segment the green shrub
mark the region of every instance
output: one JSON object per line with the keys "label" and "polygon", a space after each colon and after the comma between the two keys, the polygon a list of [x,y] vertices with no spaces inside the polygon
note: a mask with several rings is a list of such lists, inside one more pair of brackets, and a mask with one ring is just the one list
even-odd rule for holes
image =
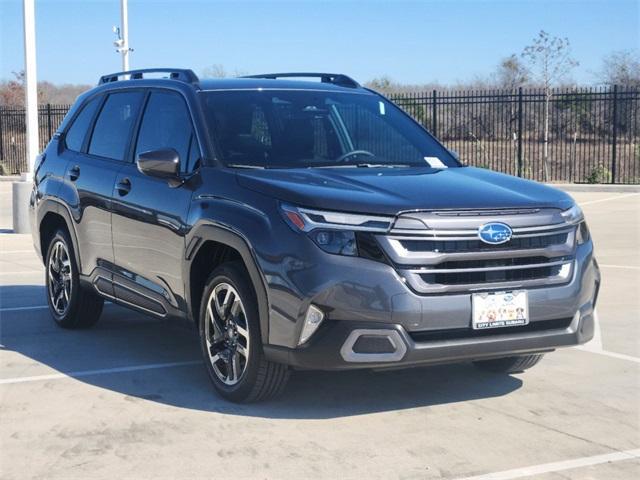
{"label": "green shrub", "polygon": [[591,184],[610,183],[612,179],[611,173],[609,169],[603,166],[597,166],[587,175],[586,180],[587,183]]}

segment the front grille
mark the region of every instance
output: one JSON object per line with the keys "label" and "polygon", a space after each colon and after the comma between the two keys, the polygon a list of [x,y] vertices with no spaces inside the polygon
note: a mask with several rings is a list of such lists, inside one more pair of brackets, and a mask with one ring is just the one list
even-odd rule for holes
{"label": "front grille", "polygon": [[522,326],[475,330],[468,328],[449,329],[429,331],[409,332],[409,336],[416,342],[422,342],[465,339],[494,336],[509,335],[554,330],[563,330],[569,327],[572,321],[572,317],[566,318],[532,322]]}
{"label": "front grille", "polygon": [[461,272],[430,274],[421,274],[420,277],[424,282],[429,284],[452,285],[464,285],[488,283],[503,282],[513,282],[543,279],[553,276],[558,275],[561,267],[557,266],[550,267],[546,266],[515,270],[505,270],[481,272]]}
{"label": "front grille", "polygon": [[561,245],[567,242],[568,232],[558,234],[542,236],[515,238],[503,244],[497,245],[489,245],[479,240],[446,241],[426,240],[402,240],[401,244],[406,250],[414,252],[419,251],[446,252],[471,252],[484,251],[507,250],[515,250],[545,248],[554,245]]}
{"label": "front grille", "polygon": [[[419,293],[451,293],[562,284],[568,282],[573,271],[575,244],[575,226],[565,223],[558,209],[539,209],[517,210],[512,209],[501,213],[493,210],[488,216],[486,211],[475,215],[468,210],[459,215],[454,212],[412,212],[399,217],[395,227],[388,234],[375,236],[385,254],[410,287]],[[512,227],[513,235],[509,242],[497,245],[488,244],[478,239],[478,228],[492,221],[499,221]]]}

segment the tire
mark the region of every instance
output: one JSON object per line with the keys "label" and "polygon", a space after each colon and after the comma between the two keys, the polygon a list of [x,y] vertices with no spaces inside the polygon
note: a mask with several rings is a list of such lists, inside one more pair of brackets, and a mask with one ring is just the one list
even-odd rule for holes
{"label": "tire", "polygon": [[247,273],[242,264],[235,262],[222,265],[211,273],[205,285],[199,316],[199,329],[202,352],[207,371],[216,390],[222,397],[233,402],[244,403],[268,400],[282,393],[290,375],[290,371],[286,365],[270,362],[265,359],[262,346],[259,317],[256,296]]}
{"label": "tire", "polygon": [[56,231],[48,246],[45,261],[45,281],[47,302],[51,313],[56,323],[63,328],[78,329],[91,327],[97,322],[101,314],[104,302],[103,298],[88,288],[81,286],[79,279],[79,271],[75,259],[73,245],[68,234],[65,230],[60,229]]}
{"label": "tire", "polygon": [[505,373],[509,374],[522,372],[532,367],[541,361],[544,355],[542,354],[535,354],[531,355],[517,356],[486,360],[472,362],[479,368],[497,373]]}

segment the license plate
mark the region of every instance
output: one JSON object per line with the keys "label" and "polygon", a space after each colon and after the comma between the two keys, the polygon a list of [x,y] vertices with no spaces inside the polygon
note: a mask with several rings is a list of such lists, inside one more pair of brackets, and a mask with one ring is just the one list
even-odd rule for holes
{"label": "license plate", "polygon": [[472,294],[472,329],[478,329],[496,328],[526,325],[529,321],[527,291],[523,290],[513,291],[489,293],[480,293]]}

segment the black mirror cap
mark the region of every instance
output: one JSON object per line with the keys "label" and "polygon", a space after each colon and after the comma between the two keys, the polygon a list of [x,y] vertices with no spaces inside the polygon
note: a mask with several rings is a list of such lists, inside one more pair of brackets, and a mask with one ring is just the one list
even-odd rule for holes
{"label": "black mirror cap", "polygon": [[180,173],[180,158],[178,152],[172,148],[166,148],[139,153],[136,160],[138,169],[141,173],[158,178],[169,179],[175,179],[179,177]]}

